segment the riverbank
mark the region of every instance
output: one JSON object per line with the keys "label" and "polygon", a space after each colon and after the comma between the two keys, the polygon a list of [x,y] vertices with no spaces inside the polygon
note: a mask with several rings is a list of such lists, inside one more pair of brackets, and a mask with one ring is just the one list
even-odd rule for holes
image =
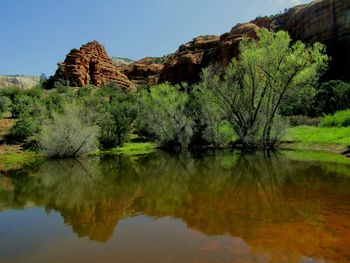
{"label": "riverbank", "polygon": [[342,154],[349,150],[350,144],[350,127],[344,127],[340,128],[334,127],[321,127],[303,126],[300,126],[287,129],[283,138],[281,146],[284,149],[298,149],[320,151],[326,151],[335,153]]}
{"label": "riverbank", "polygon": [[[331,160],[340,157],[344,158],[342,154],[348,150],[350,145],[350,127],[342,128],[330,128],[306,126],[299,126],[287,129],[282,141],[281,149],[296,150],[304,150],[308,152],[312,151],[325,152],[325,156]],[[0,172],[16,169],[20,169],[23,165],[46,158],[41,154],[23,150],[19,145],[0,145]],[[91,154],[91,156],[116,155],[121,154],[129,156],[136,156],[151,153],[157,149],[156,143],[146,142],[139,143],[131,142],[132,143],[127,143],[122,147],[115,148],[107,151],[99,151]],[[307,158],[307,155],[302,155],[306,158]],[[7,126],[5,130],[9,130]],[[326,153],[333,153],[334,155]]]}

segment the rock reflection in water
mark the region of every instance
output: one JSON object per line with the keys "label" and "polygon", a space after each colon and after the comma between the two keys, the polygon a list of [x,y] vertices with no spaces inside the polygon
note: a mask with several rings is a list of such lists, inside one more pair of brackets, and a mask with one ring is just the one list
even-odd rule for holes
{"label": "rock reflection in water", "polygon": [[[300,261],[301,256],[321,258],[334,261],[343,261],[350,258],[350,230],[349,226],[350,218],[350,182],[329,171],[325,166],[312,162],[293,161],[281,155],[267,157],[256,155],[213,154],[198,158],[188,154],[175,156],[164,153],[157,153],[134,160],[120,156],[115,158],[50,161],[18,173],[10,177],[0,178],[0,210],[33,206],[43,207],[48,211],[58,211],[62,216],[66,224],[70,225],[78,237],[87,237],[92,240],[106,242],[118,233],[118,223],[123,219],[134,217],[140,214],[154,218],[168,217],[183,221],[189,228],[213,237],[224,235],[241,238],[251,247],[253,252],[277,262],[281,260]],[[215,249],[214,242],[204,247],[204,249]]]}

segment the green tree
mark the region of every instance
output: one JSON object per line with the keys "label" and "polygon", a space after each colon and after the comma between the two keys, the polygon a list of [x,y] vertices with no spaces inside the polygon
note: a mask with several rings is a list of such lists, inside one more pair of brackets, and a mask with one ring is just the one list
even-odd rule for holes
{"label": "green tree", "polygon": [[181,92],[179,86],[172,86],[167,83],[152,87],[149,91],[144,90],[141,94],[141,111],[139,119],[139,127],[142,127],[155,137],[162,147],[177,147],[186,148],[190,142],[192,135],[192,121],[186,111],[189,95],[185,92]]}
{"label": "green tree", "polygon": [[312,46],[308,47],[300,41],[293,43],[287,32],[281,31],[274,33],[262,28],[258,33],[259,42],[246,39],[242,40],[239,48],[240,52],[239,60],[233,59],[223,74],[218,74],[211,68],[203,69],[202,80],[199,86],[201,99],[206,103],[217,105],[227,121],[232,125],[242,144],[246,147],[258,147],[269,148],[274,147],[278,141],[282,126],[278,120],[278,111],[284,98],[293,94],[297,94],[300,90],[317,81],[320,71],[326,68],[328,59],[323,45],[316,43]]}

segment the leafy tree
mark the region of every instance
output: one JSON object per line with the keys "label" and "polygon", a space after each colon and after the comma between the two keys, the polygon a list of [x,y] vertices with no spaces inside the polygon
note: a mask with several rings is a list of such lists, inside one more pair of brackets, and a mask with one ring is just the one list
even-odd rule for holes
{"label": "leafy tree", "polygon": [[152,87],[149,91],[145,90],[141,93],[141,108],[139,122],[139,126],[149,131],[149,133],[154,135],[154,136],[162,147],[177,147],[186,148],[190,142],[193,133],[192,126],[192,121],[186,111],[186,107],[189,97],[187,93],[181,92],[179,86],[172,86],[167,83]]}
{"label": "leafy tree", "polygon": [[277,143],[282,127],[281,123],[276,121],[279,109],[284,98],[291,94],[297,94],[300,90],[317,81],[320,71],[325,69],[328,59],[324,53],[325,49],[323,45],[315,43],[311,48],[299,41],[293,43],[287,32],[281,31],[274,33],[262,28],[258,33],[258,41],[243,39],[240,45],[240,60],[233,59],[223,74],[218,74],[211,68],[203,69],[202,80],[199,86],[201,93],[201,99],[210,105],[216,105],[221,111],[227,121],[231,124],[243,145],[247,147],[256,147],[271,148]]}
{"label": "leafy tree", "polygon": [[99,125],[101,128],[99,139],[101,147],[105,149],[111,148],[122,145],[128,138],[133,123],[137,116],[138,111],[136,102],[133,93],[126,93],[122,91],[119,91],[119,95],[115,94],[113,98],[110,98],[110,102],[105,106],[105,112],[100,116],[102,117],[99,121]]}

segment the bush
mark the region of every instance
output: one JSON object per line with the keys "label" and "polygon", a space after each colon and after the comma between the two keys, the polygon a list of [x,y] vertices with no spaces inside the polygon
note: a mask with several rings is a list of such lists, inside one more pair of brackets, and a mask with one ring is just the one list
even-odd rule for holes
{"label": "bush", "polygon": [[132,96],[132,94],[128,94],[124,93],[126,94],[122,94],[108,105],[105,113],[102,117],[99,124],[101,128],[99,139],[100,144],[103,149],[107,149],[122,145],[128,138],[131,128],[132,124],[137,116],[137,110],[135,101]]}
{"label": "bush", "polygon": [[11,105],[11,101],[8,97],[4,96],[0,96],[0,114],[4,113],[8,111],[9,111]]}
{"label": "bush", "polygon": [[36,121],[32,118],[27,115],[23,115],[16,123],[15,125],[11,127],[10,132],[10,141],[16,143],[24,143],[27,139],[35,134],[39,129],[39,125],[37,125]]}
{"label": "bush", "polygon": [[350,108],[350,84],[348,83],[337,80],[333,80],[328,82],[321,85],[316,94],[314,106],[315,110],[318,115],[327,114],[333,114],[337,111],[344,110]]}
{"label": "bush", "polygon": [[305,116],[300,116],[300,115],[298,116],[291,116],[289,117],[290,125],[293,127],[302,125],[313,126],[319,126],[320,124],[320,118],[313,118]]}
{"label": "bush", "polygon": [[138,126],[152,134],[162,147],[176,147],[186,148],[190,142],[193,132],[192,127],[193,123],[186,110],[186,106],[188,102],[188,94],[180,91],[179,86],[172,86],[167,83],[152,87],[149,91],[144,90],[141,94],[141,113]]}
{"label": "bush", "polygon": [[53,158],[76,157],[97,149],[98,143],[97,139],[98,135],[98,127],[89,125],[82,120],[82,113],[84,110],[79,104],[71,103],[66,106],[64,110],[64,114],[53,114],[53,118],[52,121],[44,125],[40,134],[40,143],[44,150],[45,154],[49,157]]}
{"label": "bush", "polygon": [[321,126],[326,127],[346,127],[350,126],[350,110],[346,110],[342,111],[339,111],[337,112],[333,115],[327,115],[322,118],[321,122]]}

